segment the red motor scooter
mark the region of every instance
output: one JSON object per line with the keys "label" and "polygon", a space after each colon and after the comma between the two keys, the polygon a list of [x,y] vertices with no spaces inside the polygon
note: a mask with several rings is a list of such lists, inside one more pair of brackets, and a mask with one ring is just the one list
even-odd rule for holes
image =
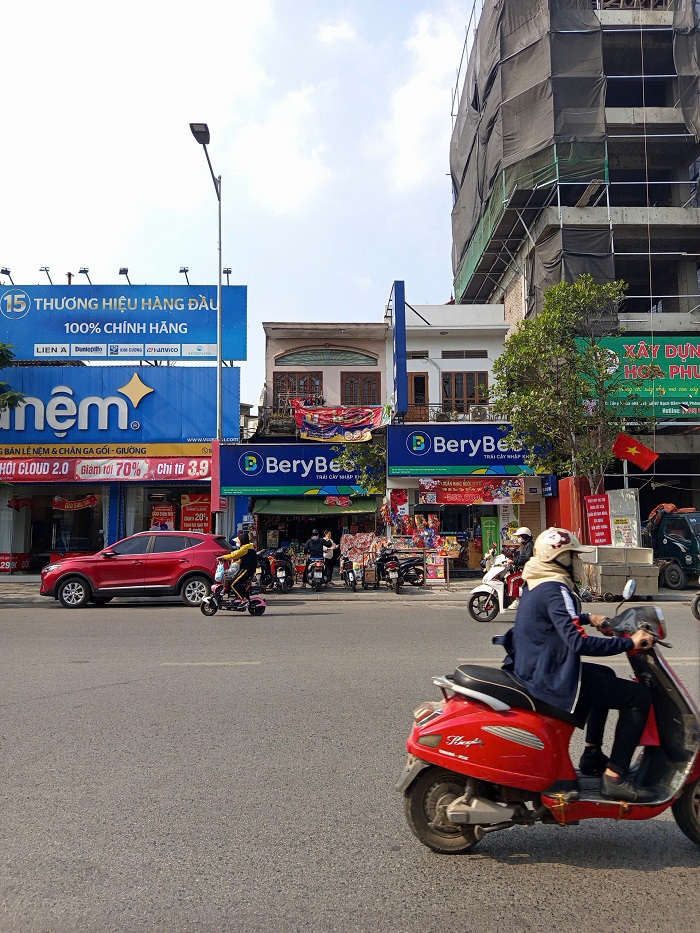
{"label": "red motor scooter", "polygon": [[[541,823],[572,825],[586,819],[647,820],[671,808],[680,830],[700,846],[700,723],[696,706],[656,646],[667,645],[661,611],[652,605],[627,609],[606,622],[606,634],[631,635],[639,629],[649,632],[656,644],[648,650],[631,652],[628,657],[636,677],[651,689],[653,705],[642,741],[643,750],[634,764],[634,784],[656,789],[656,799],[646,804],[627,803],[601,796],[600,777],[584,777],[573,768],[568,749],[575,722],[570,714],[532,698],[515,678],[503,670],[463,664],[451,675],[432,679],[443,692],[443,701],[423,703],[414,713],[415,723],[407,743],[409,758],[397,788],[404,794],[406,818],[417,839],[439,853],[464,853],[472,850],[485,834],[498,830]],[[624,595],[628,600],[634,592],[634,581],[628,581]]]}

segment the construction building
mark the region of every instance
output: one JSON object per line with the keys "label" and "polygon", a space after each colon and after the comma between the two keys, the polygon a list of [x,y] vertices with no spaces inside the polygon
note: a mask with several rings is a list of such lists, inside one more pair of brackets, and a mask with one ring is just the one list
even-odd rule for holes
{"label": "construction building", "polygon": [[459,97],[450,152],[454,199],[452,219],[455,301],[462,304],[503,303],[509,325],[538,312],[547,286],[589,272],[598,283],[622,278],[629,288],[619,316],[621,365],[637,366],[653,359],[665,376],[655,380],[655,448],[662,456],[656,464],[658,482],[672,481],[678,489],[649,488],[649,474],[637,478],[640,486],[647,482],[641,505],[664,500],[700,507],[700,190],[700,5],[692,0],[475,0]]}

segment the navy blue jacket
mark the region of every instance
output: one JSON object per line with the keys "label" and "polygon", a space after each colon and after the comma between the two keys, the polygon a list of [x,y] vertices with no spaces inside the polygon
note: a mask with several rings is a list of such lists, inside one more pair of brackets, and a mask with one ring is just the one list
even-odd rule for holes
{"label": "navy blue jacket", "polygon": [[601,657],[619,654],[630,650],[633,646],[629,638],[588,636],[582,625],[589,620],[587,614],[579,615],[570,591],[561,583],[553,581],[540,583],[532,591],[525,587],[522,593],[514,626],[503,639],[510,656],[504,665],[526,688],[531,696],[573,713],[578,697],[581,668],[581,656]]}

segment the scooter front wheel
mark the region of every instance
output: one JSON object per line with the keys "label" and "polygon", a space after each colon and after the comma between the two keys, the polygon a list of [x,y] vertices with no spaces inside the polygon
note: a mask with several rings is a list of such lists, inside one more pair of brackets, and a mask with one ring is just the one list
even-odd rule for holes
{"label": "scooter front wheel", "polygon": [[700,778],[686,787],[681,795],[672,805],[673,815],[680,829],[691,841],[700,847]]}
{"label": "scooter front wheel", "polygon": [[477,842],[475,828],[471,826],[458,826],[447,819],[446,810],[449,804],[464,794],[466,781],[464,777],[438,767],[432,766],[422,772],[405,793],[405,814],[410,828],[419,841],[434,851],[443,854],[463,854],[473,849]]}
{"label": "scooter front wheel", "polygon": [[489,622],[496,618],[500,610],[498,599],[495,594],[491,594],[480,592],[473,593],[468,602],[468,612],[475,621],[485,622]]}
{"label": "scooter front wheel", "polygon": [[213,597],[209,596],[204,598],[200,604],[200,610],[204,616],[212,616],[216,614],[219,608],[217,602]]}
{"label": "scooter front wheel", "polygon": [[691,604],[691,611],[696,620],[700,621],[700,592],[694,598]]}

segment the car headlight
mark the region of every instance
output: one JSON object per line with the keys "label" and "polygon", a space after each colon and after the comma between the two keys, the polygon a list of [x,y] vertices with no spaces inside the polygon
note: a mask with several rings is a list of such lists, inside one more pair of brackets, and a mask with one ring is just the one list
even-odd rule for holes
{"label": "car headlight", "polygon": [[60,562],[55,564],[51,564],[43,568],[41,572],[43,576],[46,573],[54,571],[61,568],[62,564]]}

